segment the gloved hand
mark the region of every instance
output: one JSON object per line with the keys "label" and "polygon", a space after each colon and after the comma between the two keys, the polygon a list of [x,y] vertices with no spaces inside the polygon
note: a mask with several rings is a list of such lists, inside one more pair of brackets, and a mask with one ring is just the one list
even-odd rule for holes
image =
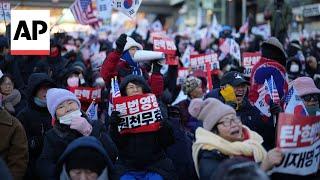
{"label": "gloved hand", "polygon": [[271,99],[270,106],[270,113],[273,115],[278,115],[281,111],[282,113],[282,109],[280,105],[279,104],[275,104]]}
{"label": "gloved hand", "polygon": [[80,133],[85,136],[89,136],[90,135],[92,131],[92,127],[86,119],[82,117],[76,117],[72,119],[70,126],[70,128],[75,130],[79,132]]}
{"label": "gloved hand", "polygon": [[112,111],[112,112],[109,118],[110,124],[114,126],[119,126],[117,125],[121,122],[120,113],[119,111]]}
{"label": "gloved hand", "polygon": [[126,44],[127,40],[125,39],[127,39],[127,35],[125,34],[121,34],[120,36],[116,41],[116,47],[117,45],[116,50],[117,52],[122,53]]}
{"label": "gloved hand", "polygon": [[161,63],[159,62],[161,61],[156,60],[158,61],[153,61],[152,64],[152,73],[160,73],[160,71],[162,67]]}

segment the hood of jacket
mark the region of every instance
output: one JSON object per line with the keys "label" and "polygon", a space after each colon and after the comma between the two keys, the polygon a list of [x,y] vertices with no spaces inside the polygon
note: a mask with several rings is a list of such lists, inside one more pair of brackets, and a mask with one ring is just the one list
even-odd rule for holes
{"label": "hood of jacket", "polygon": [[[81,148],[85,147],[94,149],[98,152],[105,157],[105,159],[107,166],[108,173],[110,173],[113,169],[113,165],[111,160],[109,156],[103,147],[103,146],[100,141],[95,138],[96,137],[88,136],[84,136],[79,138],[78,138],[70,143],[63,153],[60,157],[58,161],[57,168],[58,166],[58,172],[64,173],[63,172],[63,168],[65,164],[66,160],[73,151],[79,148]],[[104,173],[100,174],[103,175],[103,174]]]}

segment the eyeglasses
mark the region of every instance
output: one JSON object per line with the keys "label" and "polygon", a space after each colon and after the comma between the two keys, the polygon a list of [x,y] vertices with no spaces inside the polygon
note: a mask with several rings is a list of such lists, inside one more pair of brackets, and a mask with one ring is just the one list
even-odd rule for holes
{"label": "eyeglasses", "polygon": [[302,96],[302,99],[305,101],[312,101],[310,100],[318,101],[319,99],[319,94],[310,94]]}
{"label": "eyeglasses", "polygon": [[225,127],[230,127],[233,121],[235,124],[240,124],[241,122],[241,120],[237,117],[229,120],[228,120],[217,123],[217,125],[221,124]]}
{"label": "eyeglasses", "polygon": [[13,86],[13,83],[9,82],[5,82],[0,85],[4,87],[9,86]]}
{"label": "eyeglasses", "polygon": [[128,90],[142,90],[142,87],[138,86],[129,86],[125,89]]}

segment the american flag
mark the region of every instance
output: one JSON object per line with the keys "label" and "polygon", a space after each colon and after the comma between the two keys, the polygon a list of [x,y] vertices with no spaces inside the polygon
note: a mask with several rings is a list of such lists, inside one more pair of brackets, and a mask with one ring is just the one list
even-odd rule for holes
{"label": "american flag", "polygon": [[111,82],[111,86],[109,98],[109,102],[108,115],[110,116],[113,110],[113,98],[118,97],[122,96],[121,95],[118,82],[117,79],[117,77],[113,78],[112,78]]}
{"label": "american flag", "polygon": [[276,85],[274,81],[273,76],[271,76],[271,78],[267,81],[269,90],[271,95],[271,97],[274,103],[279,104],[280,102],[280,100]]}
{"label": "american flag", "polygon": [[93,9],[91,0],[76,0],[70,7],[70,9],[76,21],[81,24],[86,25],[91,25],[96,26],[94,25],[98,24],[99,20],[97,17],[95,17]]}
{"label": "american flag", "polygon": [[284,102],[286,106],[289,102],[294,92],[294,88],[292,86],[285,97]]}

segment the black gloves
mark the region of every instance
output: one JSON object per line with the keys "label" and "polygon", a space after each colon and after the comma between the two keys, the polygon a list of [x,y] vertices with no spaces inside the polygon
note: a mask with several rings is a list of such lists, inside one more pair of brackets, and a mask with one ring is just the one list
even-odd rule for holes
{"label": "black gloves", "polygon": [[126,44],[127,40],[125,39],[127,39],[127,35],[125,34],[121,34],[120,36],[116,41],[116,47],[117,45],[116,50],[117,52],[122,53]]}
{"label": "black gloves", "polygon": [[160,73],[160,71],[162,67],[162,66],[159,60],[155,60],[157,61],[153,61],[152,64],[152,73]]}
{"label": "black gloves", "polygon": [[114,126],[118,126],[118,125],[121,121],[120,114],[121,113],[117,111],[113,111],[111,114],[110,118],[109,116],[110,125]]}
{"label": "black gloves", "polygon": [[276,104],[272,101],[271,100],[270,107],[270,113],[273,115],[279,116],[278,115],[281,111],[282,113],[282,109],[280,105],[278,104]]}

